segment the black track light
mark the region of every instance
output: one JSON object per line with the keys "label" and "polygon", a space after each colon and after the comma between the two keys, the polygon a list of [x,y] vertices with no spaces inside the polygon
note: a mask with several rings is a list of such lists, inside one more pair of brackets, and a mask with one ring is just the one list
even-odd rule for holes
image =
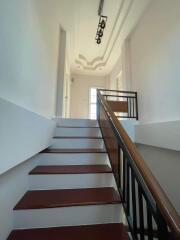
{"label": "black track light", "polygon": [[96,38],[94,39],[96,39],[96,43],[99,44],[102,42],[101,39],[102,38],[104,34],[104,30],[106,26],[107,18],[107,16],[100,16],[100,17],[97,30],[96,34]]}

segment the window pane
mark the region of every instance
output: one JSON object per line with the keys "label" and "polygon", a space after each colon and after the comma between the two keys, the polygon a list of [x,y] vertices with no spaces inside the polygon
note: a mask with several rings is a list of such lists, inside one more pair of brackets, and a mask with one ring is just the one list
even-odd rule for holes
{"label": "window pane", "polygon": [[91,119],[96,119],[96,114],[91,114]]}
{"label": "window pane", "polygon": [[96,119],[96,108],[97,96],[97,92],[96,88],[91,88],[90,91],[90,97],[89,101],[90,107],[89,111],[90,109],[90,114],[89,114],[91,119]]}
{"label": "window pane", "polygon": [[94,95],[96,95],[96,89],[95,88],[91,88],[91,96]]}
{"label": "window pane", "polygon": [[91,104],[91,113],[94,113],[95,115],[96,111],[96,104]]}
{"label": "window pane", "polygon": [[96,95],[91,95],[91,103],[96,103],[97,99]]}

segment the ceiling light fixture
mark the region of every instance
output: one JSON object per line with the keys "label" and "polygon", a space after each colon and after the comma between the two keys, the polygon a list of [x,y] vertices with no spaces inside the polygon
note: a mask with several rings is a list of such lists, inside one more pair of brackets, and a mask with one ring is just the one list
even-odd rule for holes
{"label": "ceiling light fixture", "polygon": [[95,39],[97,44],[100,44],[102,42],[101,38],[102,38],[104,34],[104,30],[106,26],[107,18],[107,16],[105,16],[101,15],[99,21],[97,30]]}
{"label": "ceiling light fixture", "polygon": [[103,16],[103,10],[104,4],[104,0],[100,0],[99,5],[98,12],[98,16],[100,17],[98,25],[95,39],[97,44],[100,44],[102,42],[101,38],[102,38],[104,34],[104,30],[106,26],[107,18],[107,16]]}

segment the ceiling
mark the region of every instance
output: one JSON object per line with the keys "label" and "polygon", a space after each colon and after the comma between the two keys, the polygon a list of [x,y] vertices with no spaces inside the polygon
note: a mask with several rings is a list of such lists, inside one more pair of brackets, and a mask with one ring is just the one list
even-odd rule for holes
{"label": "ceiling", "polygon": [[58,18],[61,25],[67,32],[68,57],[72,73],[81,74],[105,75],[109,74],[115,64],[120,56],[123,42],[131,32],[151,0],[105,0],[104,2],[103,15],[108,16],[107,25],[105,29],[101,44],[99,45],[95,42],[95,37],[99,20],[98,12],[99,2],[101,0],[53,0],[54,5],[51,0],[49,6],[54,8],[57,14],[59,14]]}
{"label": "ceiling", "polygon": [[105,0],[103,11],[103,15],[108,16],[107,25],[105,29],[103,39],[102,37],[102,42],[99,46],[95,40],[95,36],[99,19],[98,13],[99,0],[75,0],[78,2],[75,6],[75,23],[74,35],[73,52],[73,58],[71,62],[71,66],[72,72],[77,73],[81,73],[101,75],[105,75],[109,73],[112,69],[119,57],[121,53],[121,49],[123,41],[129,34],[135,26],[137,22],[147,6],[149,1],[147,0]]}

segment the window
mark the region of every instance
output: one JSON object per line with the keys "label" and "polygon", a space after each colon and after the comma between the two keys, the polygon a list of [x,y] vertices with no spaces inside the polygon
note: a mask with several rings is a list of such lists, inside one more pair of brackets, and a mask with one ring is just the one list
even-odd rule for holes
{"label": "window", "polygon": [[90,88],[89,105],[90,105],[89,108],[89,115],[90,119],[96,119],[97,117],[96,118],[97,109],[96,105],[97,101],[97,92],[96,88]]}

